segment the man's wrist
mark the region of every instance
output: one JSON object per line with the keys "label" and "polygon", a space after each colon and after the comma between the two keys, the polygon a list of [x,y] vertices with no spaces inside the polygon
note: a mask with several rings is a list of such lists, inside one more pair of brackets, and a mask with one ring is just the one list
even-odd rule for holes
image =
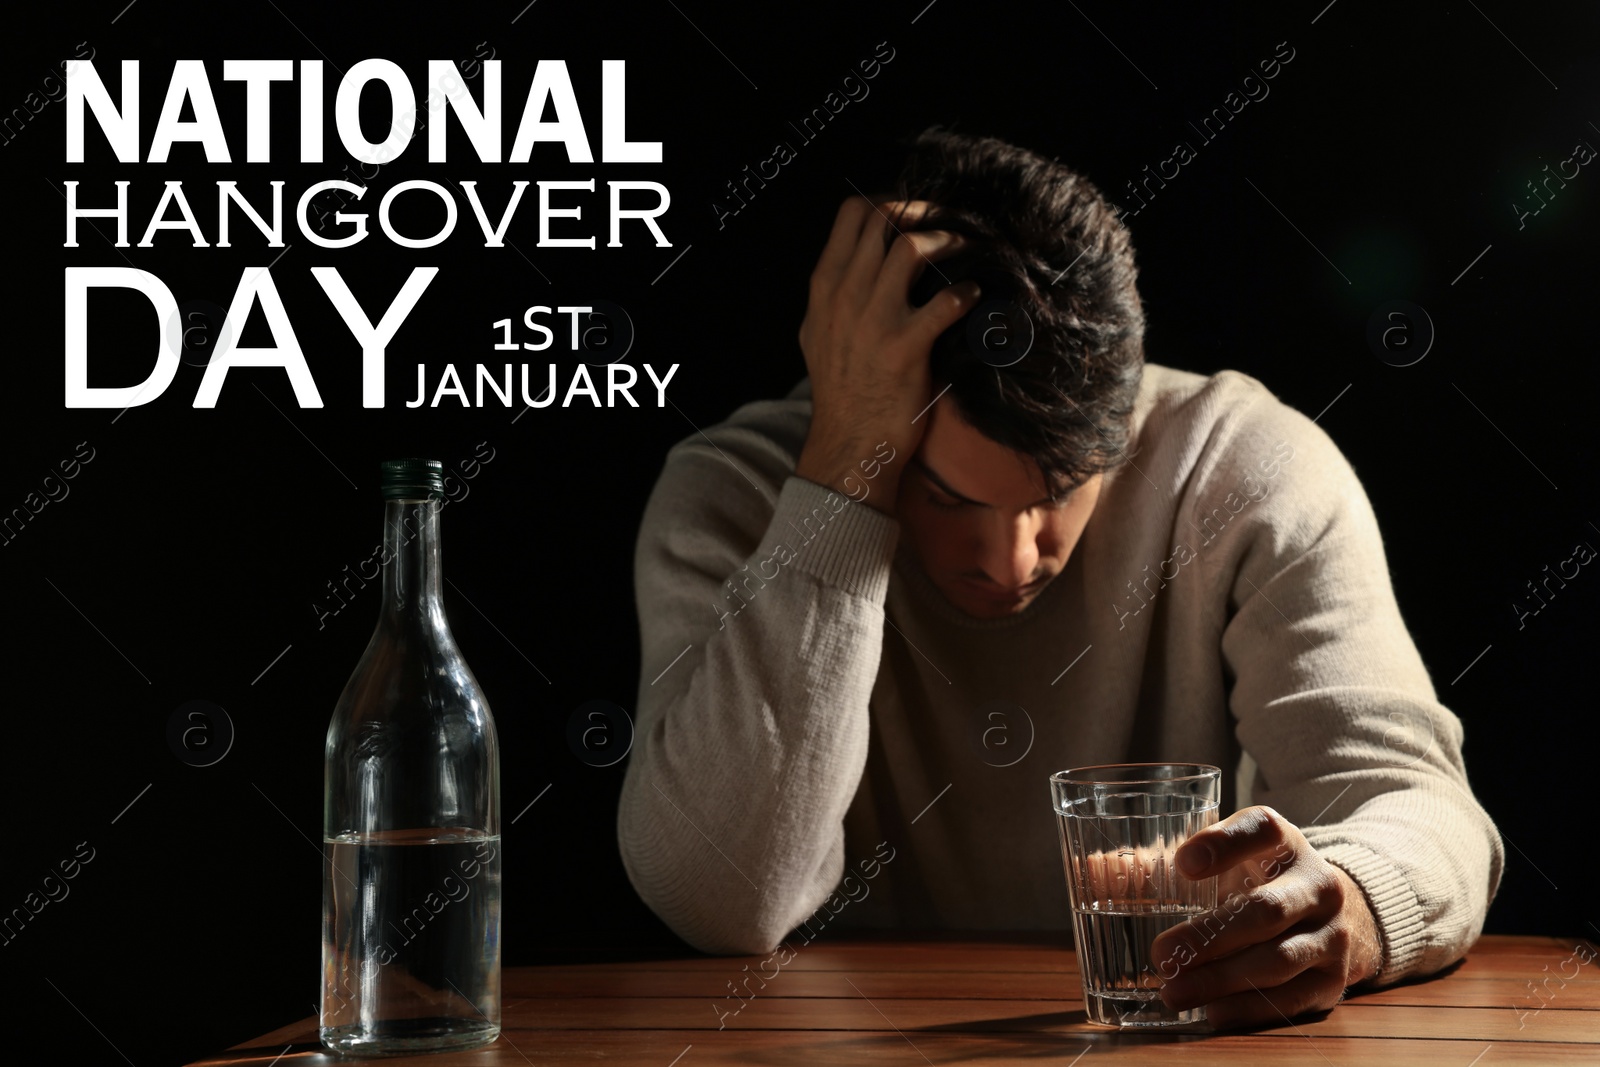
{"label": "man's wrist", "polygon": [[874,481],[867,482],[857,474],[847,473],[830,481],[805,471],[797,467],[793,475],[813,483],[847,498],[853,502],[871,507],[891,518],[896,518],[895,504],[898,493],[898,482],[881,476]]}
{"label": "man's wrist", "polygon": [[1345,982],[1347,988],[1362,986],[1376,979],[1383,969],[1384,959],[1383,939],[1378,921],[1360,884],[1343,868],[1333,863],[1333,868],[1344,889],[1343,919],[1349,924],[1352,946]]}
{"label": "man's wrist", "polygon": [[829,447],[813,446],[809,440],[802,450],[793,475],[837,492],[855,502],[864,503],[889,516],[894,518],[899,478],[898,465],[892,462],[896,455],[891,448],[886,459],[883,450],[888,444],[853,444]]}

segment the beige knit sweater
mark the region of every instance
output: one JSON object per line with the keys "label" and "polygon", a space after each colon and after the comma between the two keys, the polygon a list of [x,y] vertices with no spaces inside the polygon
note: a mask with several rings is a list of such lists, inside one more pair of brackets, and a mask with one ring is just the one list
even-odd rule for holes
{"label": "beige knit sweater", "polygon": [[1128,761],[1209,762],[1226,768],[1223,812],[1254,802],[1274,806],[1364,889],[1384,936],[1383,982],[1433,972],[1461,956],[1479,933],[1503,866],[1502,841],[1467,785],[1460,720],[1440,703],[1395,603],[1376,519],[1353,469],[1324,431],[1253,378],[1230,370],[1208,377],[1147,363],[1133,422],[1132,461],[1106,477],[1096,509],[1066,567],[1024,612],[1001,620],[973,620],[950,605],[903,551],[897,520],[792,474],[811,418],[808,379],[782,400],[751,403],[672,448],[644,514],[634,562],[643,654],[634,745],[621,797],[617,835],[625,867],[641,898],[686,941],[710,953],[767,952],[804,921],[807,940],[823,926],[1066,930],[1071,920],[1046,776],[1066,767]]}

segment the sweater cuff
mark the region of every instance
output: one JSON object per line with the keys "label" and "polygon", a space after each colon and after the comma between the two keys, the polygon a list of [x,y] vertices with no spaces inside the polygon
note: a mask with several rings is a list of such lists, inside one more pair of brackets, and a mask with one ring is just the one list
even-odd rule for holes
{"label": "sweater cuff", "polygon": [[788,546],[794,555],[788,564],[820,581],[881,605],[885,601],[900,528],[898,520],[815,482],[791,474],[781,488],[768,534],[774,541]]}
{"label": "sweater cuff", "polygon": [[1374,981],[1376,985],[1387,985],[1407,977],[1426,949],[1426,925],[1421,904],[1407,879],[1391,862],[1363,845],[1345,842],[1318,849],[1320,857],[1344,870],[1363,891],[1383,942],[1383,963]]}

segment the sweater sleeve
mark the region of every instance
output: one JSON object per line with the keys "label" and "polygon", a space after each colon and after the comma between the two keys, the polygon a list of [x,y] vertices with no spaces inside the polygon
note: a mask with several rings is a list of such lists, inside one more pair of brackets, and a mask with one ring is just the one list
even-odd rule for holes
{"label": "sweater sleeve", "polygon": [[792,474],[793,458],[749,428],[723,424],[675,446],[646,506],[634,561],[642,659],[635,739],[620,798],[617,833],[623,864],[640,898],[684,940],[707,953],[767,953],[834,890],[845,865],[843,821],[863,775],[868,747],[868,704],[882,652],[883,608],[900,525],[891,516]]}
{"label": "sweater sleeve", "polygon": [[[1376,517],[1352,467],[1325,432],[1300,413],[1269,398],[1250,407],[1251,424],[1227,450],[1237,461],[1218,465],[1204,493],[1219,496],[1236,489],[1240,500],[1267,492],[1223,558],[1230,612],[1221,638],[1238,741],[1257,765],[1252,801],[1272,806],[1297,826],[1325,859],[1344,869],[1363,890],[1384,941],[1379,985],[1435,972],[1464,955],[1481,930],[1505,862],[1501,838],[1470,789],[1462,756],[1463,731],[1459,719],[1440,703],[1395,601]],[[1279,464],[1277,476],[1268,480],[1269,457]]]}

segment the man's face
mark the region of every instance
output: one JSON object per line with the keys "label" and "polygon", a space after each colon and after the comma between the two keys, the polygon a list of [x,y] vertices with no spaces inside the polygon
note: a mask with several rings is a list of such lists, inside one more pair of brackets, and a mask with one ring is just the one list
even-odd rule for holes
{"label": "man's face", "polygon": [[1096,505],[1103,477],[1096,475],[1053,504],[1041,470],[1033,459],[988,439],[964,421],[953,398],[946,393],[928,411],[929,424],[922,441],[900,478],[896,510],[909,547],[919,564],[947,600],[968,615],[989,620],[1021,612],[1065,566]]}

